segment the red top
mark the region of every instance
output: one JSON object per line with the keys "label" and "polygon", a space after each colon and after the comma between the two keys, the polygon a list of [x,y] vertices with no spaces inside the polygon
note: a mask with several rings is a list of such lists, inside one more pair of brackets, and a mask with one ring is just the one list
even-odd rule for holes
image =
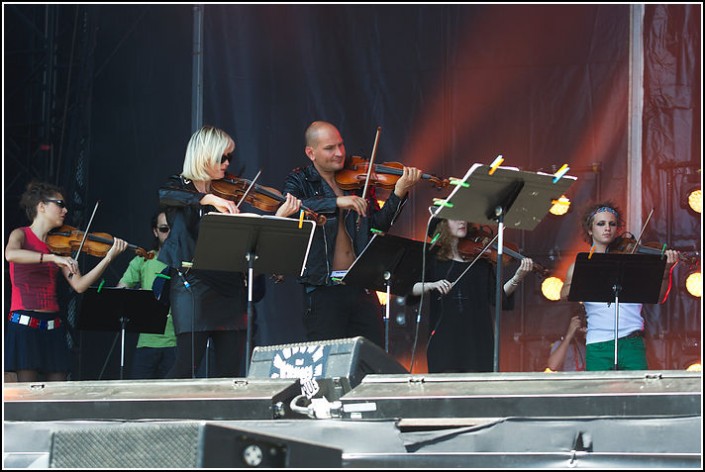
{"label": "red top", "polygon": [[[59,308],[56,291],[57,281],[57,276],[59,272],[59,267],[52,263],[34,263],[26,264],[9,262],[9,268],[12,287],[11,311],[20,310],[29,310],[53,312],[58,312]],[[36,236],[29,227],[23,227],[25,241],[22,248],[46,254],[50,253],[47,245]]]}

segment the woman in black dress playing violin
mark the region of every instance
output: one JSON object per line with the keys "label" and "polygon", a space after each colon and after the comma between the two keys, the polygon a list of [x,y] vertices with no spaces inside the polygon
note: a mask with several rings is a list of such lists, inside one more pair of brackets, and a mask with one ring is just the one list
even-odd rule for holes
{"label": "woman in black dress playing violin", "polygon": [[97,281],[111,262],[127,248],[127,243],[119,238],[113,238],[112,244],[98,264],[86,274],[81,274],[77,262],[73,257],[54,254],[47,244],[48,233],[53,229],[61,227],[68,212],[61,188],[47,183],[31,182],[21,198],[20,205],[25,210],[31,225],[13,230],[9,237],[4,256],[8,262],[12,287],[11,307],[5,332],[4,345],[4,369],[6,382],[30,382],[39,380],[42,373],[47,381],[63,381],[67,379],[70,364],[64,319],[61,315],[57,297],[57,275],[60,271],[73,289],[81,294]]}
{"label": "woman in black dress playing violin", "polygon": [[[427,263],[425,279],[432,282],[416,283],[412,290],[412,295],[418,297],[424,292],[432,293],[430,304],[430,337],[427,350],[428,371],[432,373],[453,372],[489,372],[493,371],[494,343],[491,306],[495,299],[495,273],[491,262],[481,257],[462,278],[458,279],[470,263],[459,250],[459,241],[466,237],[471,229],[469,222],[458,220],[441,220],[433,218],[429,238],[437,231],[439,235],[435,248],[435,256]],[[535,266],[530,258],[523,258],[513,277],[503,284],[503,309],[513,309],[513,294],[519,284]]]}

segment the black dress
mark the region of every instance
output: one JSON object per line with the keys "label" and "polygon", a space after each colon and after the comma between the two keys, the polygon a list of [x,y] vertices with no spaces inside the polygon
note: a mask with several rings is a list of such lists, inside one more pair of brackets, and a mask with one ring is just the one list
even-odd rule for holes
{"label": "black dress", "polygon": [[[447,295],[442,296],[436,291],[430,292],[430,337],[427,350],[428,369],[430,373],[453,372],[493,372],[494,346],[493,311],[495,296],[495,272],[493,266],[486,259],[480,259],[460,280]],[[428,266],[426,280],[431,281],[445,279],[453,283],[466,268],[469,263],[457,261],[432,259]],[[509,297],[502,291],[504,309],[512,309],[513,297]]]}

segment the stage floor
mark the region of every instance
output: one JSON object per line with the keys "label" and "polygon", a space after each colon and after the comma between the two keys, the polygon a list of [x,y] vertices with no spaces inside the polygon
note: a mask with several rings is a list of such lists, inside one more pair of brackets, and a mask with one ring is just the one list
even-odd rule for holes
{"label": "stage floor", "polygon": [[367,375],[360,384],[340,394],[338,379],[320,379],[321,392],[330,394],[310,401],[302,393],[299,381],[287,379],[211,379],[144,381],[107,381],[4,384],[3,467],[16,468],[78,467],[272,467],[427,468],[452,467],[495,468],[499,467],[698,468],[702,465],[702,374],[677,371],[639,371],[635,372],[567,373],[415,374]]}

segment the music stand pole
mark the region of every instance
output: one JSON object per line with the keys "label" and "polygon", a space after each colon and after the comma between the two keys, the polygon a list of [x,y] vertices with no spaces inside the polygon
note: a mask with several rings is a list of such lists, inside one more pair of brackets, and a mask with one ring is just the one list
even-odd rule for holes
{"label": "music stand pole", "polygon": [[120,374],[120,380],[124,380],[125,351],[125,339],[126,325],[129,319],[124,316],[120,317],[121,329],[121,351]]}
{"label": "music stand pole", "polygon": [[612,288],[614,292],[615,298],[615,310],[614,333],[614,370],[617,371],[618,369],[618,334],[619,312],[619,293],[621,290],[621,284],[615,283]]}
{"label": "music stand pole", "polygon": [[494,372],[499,372],[499,347],[500,343],[501,313],[503,292],[502,275],[503,238],[504,224],[504,207],[498,206],[496,210],[498,225],[498,248],[497,253],[496,276],[495,305],[495,323],[494,338],[493,361],[493,368]]}
{"label": "music stand pole", "polygon": [[385,280],[386,290],[385,319],[385,352],[389,353],[389,328],[390,312],[391,290],[391,271],[385,271],[383,275]]}
{"label": "music stand pole", "polygon": [[256,257],[255,252],[249,252],[246,256],[248,263],[248,291],[247,314],[246,348],[245,351],[245,376],[247,376],[249,372],[250,355],[253,319],[253,291],[254,269],[254,261]]}

